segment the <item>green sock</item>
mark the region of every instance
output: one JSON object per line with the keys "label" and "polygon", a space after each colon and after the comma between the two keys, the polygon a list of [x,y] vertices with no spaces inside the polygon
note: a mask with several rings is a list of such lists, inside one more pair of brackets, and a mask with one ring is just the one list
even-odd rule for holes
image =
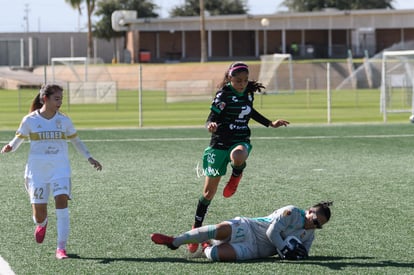
{"label": "green sock", "polygon": [[208,200],[201,196],[198,203],[195,218],[194,227],[201,227],[203,222],[209,206],[211,202],[211,200]]}
{"label": "green sock", "polygon": [[232,164],[231,163],[232,171],[232,175],[235,177],[237,177],[241,175],[246,166],[246,162],[244,162],[244,164],[240,166],[235,166]]}

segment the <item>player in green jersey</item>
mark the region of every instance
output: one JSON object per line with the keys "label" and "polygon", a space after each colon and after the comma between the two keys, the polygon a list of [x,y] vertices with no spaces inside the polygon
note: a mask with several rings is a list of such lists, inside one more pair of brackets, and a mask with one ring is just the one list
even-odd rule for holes
{"label": "player in green jersey", "polygon": [[[224,78],[210,107],[210,113],[207,119],[206,127],[211,134],[211,138],[209,146],[205,150],[203,156],[203,172],[205,176],[205,181],[202,195],[199,199],[196,211],[193,228],[201,227],[209,206],[217,191],[221,177],[226,174],[228,163],[232,168],[232,173],[230,178],[223,190],[223,196],[227,198],[232,196],[236,191],[242,176],[243,171],[246,166],[246,161],[252,148],[250,141],[251,132],[248,125],[250,118],[267,127],[277,128],[281,126],[287,126],[289,122],[282,119],[271,121],[254,109],[253,104],[255,92],[261,92],[265,87],[260,83],[249,80],[249,70],[247,65],[241,62],[235,62],[226,70]],[[199,244],[188,244],[189,251],[193,253],[197,250]]]}

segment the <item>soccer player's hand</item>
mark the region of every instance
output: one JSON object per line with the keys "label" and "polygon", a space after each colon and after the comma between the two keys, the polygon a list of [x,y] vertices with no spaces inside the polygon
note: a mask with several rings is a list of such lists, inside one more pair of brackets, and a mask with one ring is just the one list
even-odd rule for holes
{"label": "soccer player's hand", "polygon": [[306,259],[308,256],[307,250],[303,244],[299,243],[294,250],[295,253],[298,260],[302,259]]}
{"label": "soccer player's hand", "polygon": [[91,157],[88,160],[90,164],[94,166],[94,168],[98,170],[99,171],[103,170],[102,169],[102,165],[96,160]]}
{"label": "soccer player's hand", "polygon": [[308,255],[306,248],[301,244],[297,244],[293,250],[287,247],[285,247],[282,251],[284,258],[284,259],[291,260],[298,260],[305,259],[309,256]]}
{"label": "soccer player's hand", "polygon": [[218,126],[216,122],[210,122],[209,124],[208,122],[207,128],[210,133],[214,133],[217,129]]}
{"label": "soccer player's hand", "polygon": [[287,121],[282,119],[281,119],[271,122],[269,126],[275,128],[277,128],[281,126],[285,126],[285,127],[289,125],[291,123]]}
{"label": "soccer player's hand", "polygon": [[1,150],[1,153],[6,153],[11,151],[12,150],[12,146],[11,146],[9,144],[5,145]]}

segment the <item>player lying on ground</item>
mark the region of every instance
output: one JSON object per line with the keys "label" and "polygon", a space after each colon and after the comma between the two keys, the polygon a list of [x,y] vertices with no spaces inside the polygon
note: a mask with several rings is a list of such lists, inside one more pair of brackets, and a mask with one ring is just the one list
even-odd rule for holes
{"label": "player lying on ground", "polygon": [[193,229],[175,237],[165,235],[157,233],[151,235],[152,241],[157,244],[164,245],[174,250],[183,244],[196,243],[202,243],[204,253],[207,258],[213,261],[238,261],[265,258],[278,254],[282,259],[293,260],[298,260],[307,258],[314,238],[314,233],[315,229],[321,229],[323,225],[329,221],[331,214],[330,206],[333,202],[321,202],[305,210],[300,209],[292,205],[286,206],[276,210],[268,216],[255,218],[237,217],[231,220],[225,221],[215,225],[208,225]]}

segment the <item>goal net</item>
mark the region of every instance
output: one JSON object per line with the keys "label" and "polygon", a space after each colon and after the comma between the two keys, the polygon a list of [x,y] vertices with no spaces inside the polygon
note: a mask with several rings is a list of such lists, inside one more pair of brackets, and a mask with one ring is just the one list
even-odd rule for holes
{"label": "goal net", "polygon": [[98,58],[76,57],[70,57],[68,58],[51,58],[52,76],[52,81],[61,85],[67,89],[69,101],[70,104],[88,104],[111,103],[117,103],[117,86],[115,81],[113,81],[102,60]]}
{"label": "goal net", "polygon": [[261,60],[258,82],[262,83],[266,88],[266,93],[293,93],[294,91],[293,75],[292,62],[292,58],[290,54],[274,54],[270,55],[264,55],[260,56]]}
{"label": "goal net", "polygon": [[210,80],[185,80],[181,81],[166,81],[166,102],[169,103],[177,102],[194,101],[203,101],[212,100],[214,96],[214,92],[213,82]]}
{"label": "goal net", "polygon": [[385,51],[382,58],[381,81],[381,102],[380,107],[383,114],[384,121],[387,121],[387,113],[400,113],[405,112],[410,113],[414,113],[414,104],[413,99],[414,87],[413,83],[414,73],[414,51],[408,50],[410,51]]}

